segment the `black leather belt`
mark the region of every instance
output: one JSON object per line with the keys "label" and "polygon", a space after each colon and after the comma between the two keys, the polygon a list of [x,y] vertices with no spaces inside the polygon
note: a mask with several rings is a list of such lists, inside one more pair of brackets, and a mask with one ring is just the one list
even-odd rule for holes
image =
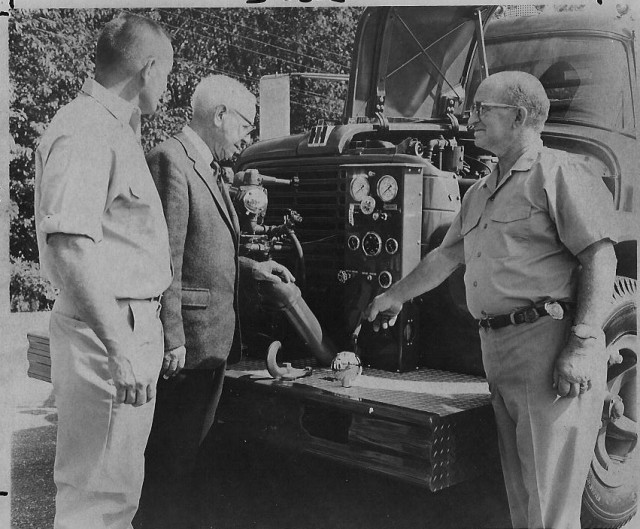
{"label": "black leather belt", "polygon": [[117,298],[117,301],[141,301],[156,302],[160,303],[162,299],[163,295],[164,294],[160,294],[160,295],[148,298]]}
{"label": "black leather belt", "polygon": [[573,302],[561,301],[548,301],[534,306],[516,310],[508,314],[492,316],[477,320],[480,327],[484,329],[496,329],[505,327],[509,325],[516,325],[524,323],[532,323],[536,321],[541,317],[548,315],[554,319],[561,320],[568,314],[573,306]]}

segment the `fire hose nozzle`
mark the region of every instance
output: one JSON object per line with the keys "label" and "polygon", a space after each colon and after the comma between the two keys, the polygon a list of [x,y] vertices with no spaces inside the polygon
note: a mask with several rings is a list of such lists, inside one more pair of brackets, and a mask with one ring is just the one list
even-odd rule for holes
{"label": "fire hose nozzle", "polygon": [[307,367],[303,369],[293,368],[290,363],[284,363],[283,367],[279,366],[277,362],[277,354],[281,346],[281,342],[275,341],[269,346],[266,362],[268,372],[275,380],[285,380],[289,381],[308,376],[312,374],[312,367]]}

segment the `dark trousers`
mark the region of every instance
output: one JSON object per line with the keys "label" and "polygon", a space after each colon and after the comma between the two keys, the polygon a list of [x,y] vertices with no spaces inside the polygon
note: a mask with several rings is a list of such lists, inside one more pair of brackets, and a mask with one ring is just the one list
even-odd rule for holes
{"label": "dark trousers", "polygon": [[168,380],[160,379],[157,388],[156,407],[151,432],[145,453],[145,475],[139,510],[134,521],[135,529],[204,529],[210,526],[205,518],[203,507],[207,494],[204,478],[207,469],[199,464],[202,439],[211,425],[221,394],[226,364],[214,370],[185,370]]}

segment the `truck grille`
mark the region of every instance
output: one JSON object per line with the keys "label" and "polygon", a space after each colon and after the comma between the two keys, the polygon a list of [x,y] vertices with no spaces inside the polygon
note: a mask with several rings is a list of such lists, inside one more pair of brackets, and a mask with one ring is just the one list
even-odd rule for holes
{"label": "truck grille", "polygon": [[345,189],[339,178],[338,167],[296,167],[298,168],[271,169],[261,168],[260,172],[281,178],[298,178],[299,184],[291,187],[272,186],[268,189],[269,205],[264,224],[281,224],[283,217],[290,209],[297,211],[302,217],[302,221],[295,230],[303,249],[305,265],[306,283],[303,293],[305,300],[324,328],[338,329],[342,327],[341,314],[343,287],[337,280],[337,272],[344,267],[345,229]]}
{"label": "truck grille", "polygon": [[344,191],[340,190],[337,170],[319,171],[295,170],[295,171],[277,171],[278,178],[291,178],[296,176],[300,179],[298,186],[286,187],[274,186],[269,189],[269,204],[265,224],[278,224],[290,208],[296,211],[302,216],[303,221],[295,230],[303,247],[309,275],[312,272],[323,276],[337,271],[344,261]]}

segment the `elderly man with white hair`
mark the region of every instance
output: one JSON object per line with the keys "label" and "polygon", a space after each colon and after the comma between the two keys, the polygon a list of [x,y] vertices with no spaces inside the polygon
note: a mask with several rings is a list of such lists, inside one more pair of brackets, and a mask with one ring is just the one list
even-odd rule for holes
{"label": "elderly man with white hair", "polygon": [[272,261],[258,262],[238,257],[238,220],[222,178],[220,163],[230,160],[242,150],[249,140],[256,112],[256,97],[239,82],[221,74],[202,79],[192,97],[193,118],[187,127],[149,152],[147,160],[162,202],[167,223],[174,272],[173,281],[163,295],[160,317],[164,327],[164,361],[157,391],[156,411],[146,453],[146,475],[137,527],[162,528],[190,528],[209,527],[200,496],[206,492],[196,475],[199,448],[211,425],[221,393],[226,363],[240,357],[240,339],[237,312],[237,296],[240,273],[255,280],[289,282],[295,279],[285,267]]}
{"label": "elderly man with white hair", "polygon": [[477,90],[470,120],[476,145],[497,155],[500,161],[493,172],[473,185],[465,195],[459,215],[453,222],[440,247],[428,254],[410,274],[373,300],[365,314],[375,325],[392,325],[404,302],[436,287],[464,263],[468,309],[479,322],[483,361],[492,397],[498,431],[500,451],[513,528],[580,529],[580,503],[599,426],[606,385],[607,362],[602,324],[607,302],[611,297],[616,267],[612,199],[600,177],[591,173],[581,161],[566,153],[544,147],[540,136],[550,108],[548,99],[538,79],[524,72],[500,72],[486,78]]}

